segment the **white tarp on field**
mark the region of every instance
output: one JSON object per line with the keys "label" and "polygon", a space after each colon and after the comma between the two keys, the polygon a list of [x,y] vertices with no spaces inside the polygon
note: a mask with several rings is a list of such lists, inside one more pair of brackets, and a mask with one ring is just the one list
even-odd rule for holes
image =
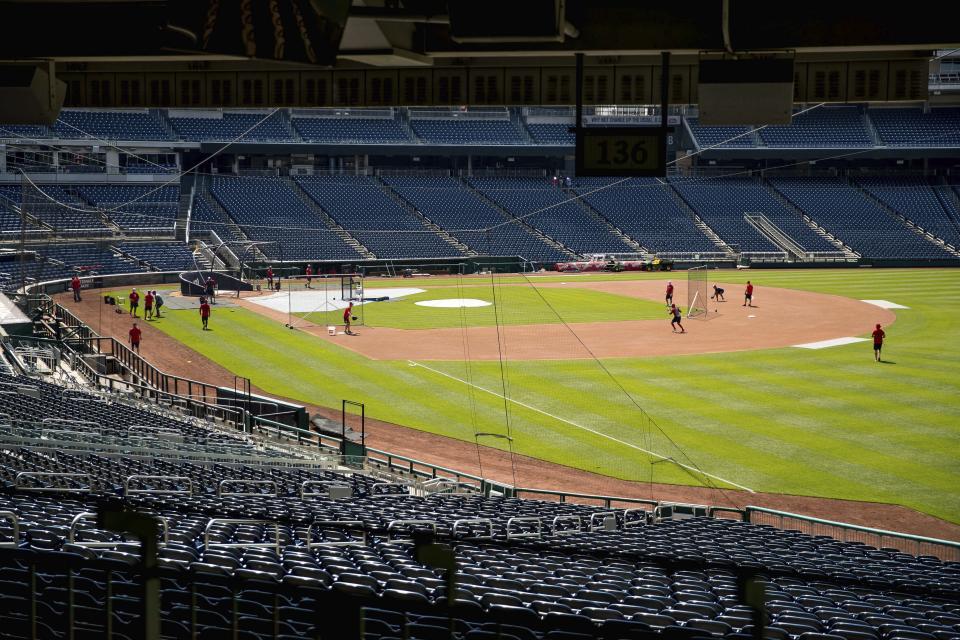
{"label": "white tarp on field", "polygon": [[450,299],[440,299],[420,301],[413,303],[418,306],[441,308],[451,308],[480,307],[491,306],[492,303],[484,300],[474,299],[448,298]]}
{"label": "white tarp on field", "polygon": [[[302,313],[322,312],[347,308],[347,301],[341,300],[341,292],[339,287],[326,290],[320,289],[314,291],[308,290],[283,291],[246,299],[251,302],[279,312]],[[386,297],[393,299],[423,293],[422,289],[398,287],[394,288],[364,288],[364,295],[366,299]]]}
{"label": "white tarp on field", "polygon": [[867,338],[851,337],[844,337],[839,338],[803,344],[795,345],[793,347],[809,349],[821,349],[835,346],[839,346],[867,341]]}
{"label": "white tarp on field", "polygon": [[872,300],[869,299],[860,301],[886,309],[909,309],[909,307],[885,300]]}

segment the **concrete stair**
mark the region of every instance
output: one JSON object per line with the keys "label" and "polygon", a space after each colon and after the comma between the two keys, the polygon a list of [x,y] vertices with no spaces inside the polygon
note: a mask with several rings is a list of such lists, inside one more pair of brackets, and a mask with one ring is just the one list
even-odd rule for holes
{"label": "concrete stair", "polygon": [[459,179],[463,187],[469,190],[495,209],[505,218],[505,221],[515,221],[511,223],[518,225],[532,235],[554,248],[566,254],[572,259],[577,260],[585,257],[570,249],[560,242],[545,234],[537,228],[530,225],[523,220],[514,216],[494,200],[481,191],[473,187],[468,181],[461,177]]}
{"label": "concrete stair", "polygon": [[345,229],[325,210],[311,198],[309,194],[292,178],[286,177],[284,180],[290,188],[293,193],[323,221],[327,228],[338,236],[346,244],[350,246],[366,259],[376,259],[376,255],[361,243],[358,239],[353,236]]}
{"label": "concrete stair", "polygon": [[695,226],[717,246],[718,250],[722,251],[732,258],[736,258],[737,254],[730,245],[723,240],[710,226],[705,223],[695,210],[685,199],[673,183],[664,182],[669,188],[669,192],[671,196],[678,204],[692,219]]}
{"label": "concrete stair", "polygon": [[572,201],[580,207],[586,213],[608,229],[612,234],[617,236],[626,244],[632,248],[638,253],[642,253],[646,254],[650,252],[638,242],[621,230],[602,214],[594,208],[581,197],[571,188],[564,187],[563,191],[573,199]]}
{"label": "concrete stair", "polygon": [[373,179],[383,192],[412,215],[417,218],[424,228],[436,234],[448,244],[462,254],[475,257],[480,254],[468,246],[436,224],[394,190],[379,177]]}
{"label": "concrete stair", "polygon": [[866,198],[876,205],[886,213],[900,222],[909,229],[919,236],[945,250],[957,257],[960,257],[960,250],[925,229],[889,205],[853,180],[847,181]]}

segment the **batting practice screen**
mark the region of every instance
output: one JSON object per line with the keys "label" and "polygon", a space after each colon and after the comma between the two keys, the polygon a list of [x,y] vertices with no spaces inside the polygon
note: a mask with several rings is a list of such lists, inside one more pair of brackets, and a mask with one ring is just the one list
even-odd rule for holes
{"label": "batting practice screen", "polygon": [[708,269],[706,265],[701,265],[688,269],[687,274],[687,318],[706,317],[708,310]]}

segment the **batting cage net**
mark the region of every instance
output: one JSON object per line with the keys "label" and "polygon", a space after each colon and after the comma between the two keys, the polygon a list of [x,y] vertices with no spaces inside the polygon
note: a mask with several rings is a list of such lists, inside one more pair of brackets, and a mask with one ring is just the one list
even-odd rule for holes
{"label": "batting cage net", "polygon": [[332,326],[342,331],[344,326],[343,313],[352,301],[354,305],[351,315],[353,326],[364,326],[364,299],[363,277],[357,274],[319,274],[310,276],[274,276],[268,281],[265,277],[257,282],[260,294],[254,294],[250,301],[285,314],[287,318],[286,326],[292,329],[309,329],[325,331]]}
{"label": "batting cage net", "polygon": [[701,265],[688,269],[687,274],[687,318],[706,317],[708,310],[708,269],[706,265]]}

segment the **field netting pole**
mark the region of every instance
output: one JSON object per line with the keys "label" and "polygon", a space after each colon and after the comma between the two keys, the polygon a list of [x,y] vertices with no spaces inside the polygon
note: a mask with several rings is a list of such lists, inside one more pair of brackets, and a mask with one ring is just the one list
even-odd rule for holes
{"label": "field netting pole", "polygon": [[700,265],[687,270],[687,318],[701,317],[706,318],[708,311],[708,304],[709,298],[707,293],[708,277],[708,269],[706,265]]}

